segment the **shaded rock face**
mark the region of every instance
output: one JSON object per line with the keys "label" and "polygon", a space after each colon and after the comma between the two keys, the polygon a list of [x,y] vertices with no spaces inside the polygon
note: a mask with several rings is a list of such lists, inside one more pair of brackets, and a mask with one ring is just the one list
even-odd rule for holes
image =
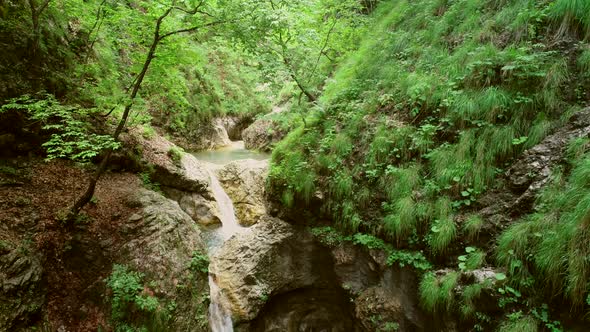
{"label": "shaded rock face", "polygon": [[242,132],[252,123],[252,119],[245,117],[230,116],[226,116],[219,119],[226,130],[229,138],[233,141],[238,141],[242,139]]}
{"label": "shaded rock face", "polygon": [[45,295],[42,284],[42,279],[43,269],[38,257],[34,253],[30,253],[19,247],[10,247],[8,243],[0,242],[0,331],[16,331],[34,321],[41,308],[45,301]]}
{"label": "shaded rock face", "polygon": [[419,306],[418,297],[418,283],[415,273],[410,269],[387,265],[385,255],[378,251],[368,251],[363,248],[350,244],[343,244],[331,250],[334,258],[334,269],[343,288],[348,289],[354,298],[355,318],[365,331],[386,330],[388,326],[397,326],[397,331],[428,331],[432,328]]}
{"label": "shaded rock face", "polygon": [[270,119],[264,118],[257,120],[251,125],[243,131],[242,136],[246,148],[251,150],[270,151],[275,143],[281,140],[288,133],[281,129],[278,123]]}
{"label": "shaded rock face", "polygon": [[[210,180],[210,175],[204,165],[192,155],[187,153],[184,153],[178,165],[171,163],[154,164],[155,171],[153,175],[153,179],[160,184],[171,188],[188,192],[198,192],[206,194],[209,190]],[[210,194],[207,198],[211,198]]]}
{"label": "shaded rock face", "polygon": [[232,144],[225,126],[224,120],[220,118],[216,118],[209,121],[200,123],[192,128],[188,131],[183,133],[182,136],[177,136],[173,137],[173,141],[180,146],[189,151],[204,150],[212,150]]}
{"label": "shaded rock face", "polygon": [[477,213],[484,221],[484,225],[478,236],[477,242],[484,243],[493,240],[495,234],[502,230],[505,225],[517,219],[521,216],[531,211],[536,197],[545,185],[549,183],[554,168],[563,162],[568,144],[570,140],[590,135],[590,107],[573,115],[566,124],[518,157],[503,177],[498,178],[496,188],[488,191],[478,199],[474,207],[474,211],[469,211],[465,214],[457,217],[460,223],[467,219],[469,214]]}
{"label": "shaded rock face", "polygon": [[179,162],[173,162],[167,152],[177,146],[160,136],[155,136],[148,140],[142,139],[136,133],[125,138],[128,146],[135,140],[143,152],[142,163],[147,164],[147,169],[151,171],[150,179],[154,182],[160,184],[161,188],[168,197],[178,202],[181,208],[185,212],[196,222],[203,225],[215,224],[220,222],[218,207],[214,200],[210,187],[211,181],[211,175],[208,166],[189,153],[183,153]]}
{"label": "shaded rock face", "polygon": [[117,260],[146,275],[146,284],[152,280],[151,289],[157,297],[176,304],[175,314],[169,328],[174,331],[207,331],[207,323],[206,319],[207,307],[208,284],[207,275],[190,270],[190,263],[194,253],[205,253],[205,247],[200,238],[200,231],[190,216],[183,212],[178,203],[167,198],[157,193],[142,189],[137,195],[135,203],[142,207],[141,213],[132,215],[122,227],[122,231],[126,241]]}
{"label": "shaded rock face", "polygon": [[263,216],[267,214],[265,199],[265,181],[268,171],[268,161],[244,160],[231,162],[217,171],[218,178],[228,196],[232,199],[238,221],[243,226],[249,226],[254,224]]}
{"label": "shaded rock face", "polygon": [[349,322],[341,317],[352,317],[352,308],[348,306],[346,294],[340,287],[333,269],[331,254],[318,245],[308,233],[297,230],[281,220],[267,217],[239,236],[230,238],[211,260],[210,272],[228,301],[232,314],[232,319],[238,331],[320,331],[338,316],[342,327],[330,331],[355,331],[352,318]]}
{"label": "shaded rock face", "polygon": [[[348,297],[342,289],[330,288],[306,288],[295,290],[272,298],[262,310],[258,318],[251,323],[248,331],[259,332],[289,332],[310,331],[343,332],[359,331],[353,316],[353,310]],[[236,331],[242,331],[239,327]]]}

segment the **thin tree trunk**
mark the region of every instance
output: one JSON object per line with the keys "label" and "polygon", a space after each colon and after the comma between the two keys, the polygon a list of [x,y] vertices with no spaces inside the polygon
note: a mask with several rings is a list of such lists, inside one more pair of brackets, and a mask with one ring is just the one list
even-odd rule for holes
{"label": "thin tree trunk", "polygon": [[[163,19],[169,14],[172,9],[172,7],[158,18],[153,40],[145,60],[142,70],[138,76],[130,96],[130,102],[125,107],[123,114],[113,135],[115,141],[118,139],[125,126],[135,99],[155,54],[160,39],[160,27]],[[108,149],[97,169],[91,178],[88,186],[85,192],[75,203],[71,210],[71,215],[76,216],[85,205],[92,199],[98,180],[105,171],[107,167],[109,159],[113,151],[112,149]]]}
{"label": "thin tree trunk", "polygon": [[41,74],[41,64],[42,60],[40,52],[41,29],[40,28],[40,17],[43,12],[47,7],[50,1],[51,0],[45,0],[39,7],[35,0],[28,0],[29,5],[31,13],[31,22],[32,26],[33,38],[31,48],[32,60],[33,88],[36,93],[39,89],[40,84],[39,82]]}
{"label": "thin tree trunk", "polygon": [[[132,87],[132,91],[130,95],[130,102],[126,105],[122,116],[115,131],[112,136],[115,141],[117,141],[127,122],[132,106],[151,63],[155,56],[156,50],[160,42],[166,38],[176,34],[195,31],[201,28],[212,26],[225,23],[225,21],[214,21],[198,26],[194,26],[189,28],[172,31],[161,35],[160,28],[163,21],[175,8],[189,14],[193,15],[199,11],[200,7],[204,4],[203,0],[191,11],[186,10],[176,7],[174,2],[157,20],[152,42],[141,71],[137,77]],[[88,186],[85,192],[74,204],[70,211],[70,218],[75,217],[81,210],[92,198],[98,181],[103,173],[106,171],[109,159],[113,151],[112,149],[108,149],[95,172],[91,178]]]}

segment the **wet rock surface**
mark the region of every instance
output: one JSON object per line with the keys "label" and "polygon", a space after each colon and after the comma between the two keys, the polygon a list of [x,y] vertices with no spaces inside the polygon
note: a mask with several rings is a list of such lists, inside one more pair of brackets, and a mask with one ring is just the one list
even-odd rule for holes
{"label": "wet rock surface", "polygon": [[175,201],[177,201],[181,209],[186,213],[196,222],[201,225],[207,226],[221,223],[220,215],[218,207],[215,201],[206,198],[202,195],[197,193],[189,193],[171,188],[163,188],[164,191],[167,197]]}
{"label": "wet rock surface", "polygon": [[343,332],[361,331],[360,327],[355,323],[349,299],[341,289],[331,288],[305,288],[296,290],[273,297],[261,311],[259,318],[250,323],[247,328],[239,326],[235,331],[270,332],[287,332],[310,331]]}
{"label": "wet rock surface", "polygon": [[265,198],[265,181],[268,171],[269,164],[267,160],[260,161],[248,159],[248,160],[233,161],[217,171],[218,178],[228,196],[232,199],[238,221],[243,226],[249,226],[254,224],[263,216],[267,213]]}
{"label": "wet rock surface", "polygon": [[[345,293],[340,287],[332,268],[333,264],[331,254],[316,244],[311,235],[275,218],[266,217],[243,234],[230,238],[212,259],[210,270],[217,284],[229,302],[234,324],[238,326],[238,331],[283,331],[322,330],[328,320],[335,317],[352,317],[352,309],[347,306]],[[340,319],[346,328],[332,331],[353,331],[352,325]]]}
{"label": "wet rock surface", "polygon": [[245,129],[252,123],[252,119],[247,117],[230,116],[226,116],[219,119],[226,130],[229,138],[233,141],[237,141],[242,140],[242,134]]}

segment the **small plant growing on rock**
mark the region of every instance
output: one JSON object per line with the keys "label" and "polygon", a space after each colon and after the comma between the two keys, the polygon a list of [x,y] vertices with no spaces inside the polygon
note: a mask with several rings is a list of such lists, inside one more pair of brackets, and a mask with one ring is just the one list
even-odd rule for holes
{"label": "small plant growing on rock", "polygon": [[194,251],[193,254],[192,258],[190,262],[190,269],[194,272],[200,272],[205,274],[208,273],[209,260],[207,256],[204,254],[198,251]]}
{"label": "small plant growing on rock", "polygon": [[155,297],[144,293],[144,287],[142,283],[144,276],[142,273],[130,270],[127,266],[114,264],[112,273],[106,280],[107,286],[112,290],[111,307],[111,317],[115,326],[117,331],[122,330],[121,327],[130,327],[129,322],[133,320],[133,313],[141,312],[150,314],[154,314],[160,306],[158,299]]}
{"label": "small plant growing on rock", "polygon": [[184,151],[182,148],[174,146],[169,149],[167,153],[168,155],[172,160],[175,164],[179,164],[181,162]]}

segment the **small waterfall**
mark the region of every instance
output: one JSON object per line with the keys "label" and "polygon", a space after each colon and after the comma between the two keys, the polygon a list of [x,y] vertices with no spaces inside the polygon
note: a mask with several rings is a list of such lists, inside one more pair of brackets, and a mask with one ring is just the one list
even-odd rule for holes
{"label": "small waterfall", "polygon": [[211,331],[216,332],[233,332],[233,326],[230,313],[228,311],[223,305],[223,296],[221,292],[212,275],[209,275],[210,295],[211,302],[209,308],[209,320]]}
{"label": "small waterfall", "polygon": [[222,187],[219,181],[213,171],[210,171],[211,187],[214,197],[218,205],[222,225],[220,231],[221,236],[224,241],[228,239],[233,235],[246,229],[239,224],[235,215],[233,203]]}
{"label": "small waterfall", "polygon": [[[244,231],[246,228],[240,226],[235,215],[233,203],[222,187],[218,179],[213,170],[210,170],[211,188],[214,197],[218,205],[222,225],[215,235],[220,238],[218,244],[219,247],[234,234]],[[233,332],[233,324],[231,318],[231,313],[227,306],[227,302],[213,275],[210,272],[209,276],[210,296],[209,317],[210,327],[213,332]],[[214,252],[215,248],[210,248],[210,252]]]}

